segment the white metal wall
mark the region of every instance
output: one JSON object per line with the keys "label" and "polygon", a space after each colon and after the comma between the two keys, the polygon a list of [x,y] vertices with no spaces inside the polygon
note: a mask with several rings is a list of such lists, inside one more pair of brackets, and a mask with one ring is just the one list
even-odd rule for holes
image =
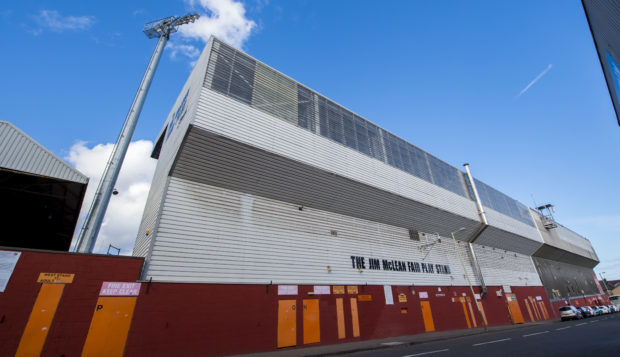
{"label": "white metal wall", "polygon": [[542,284],[531,257],[527,255],[516,253],[511,251],[482,245],[474,244],[474,250],[476,254],[485,283],[492,286],[506,285],[515,286],[541,286]]}
{"label": "white metal wall", "polygon": [[[156,235],[157,224],[162,200],[170,170],[188,128],[195,114],[207,66],[212,41],[208,42],[198,60],[188,79],[182,89],[159,134],[158,139],[168,136],[162,146],[141,222],[133,251],[134,256],[148,257],[152,237]],[[187,104],[188,109],[183,119],[175,125],[174,129],[169,133],[170,124],[186,93],[188,93]]]}
{"label": "white metal wall", "polygon": [[[410,239],[408,230],[401,228],[309,208],[300,209],[297,205],[171,177],[160,220],[157,235],[144,278],[159,281],[239,283],[310,284],[332,284],[457,285],[467,285],[453,241],[443,236],[441,242],[424,248],[425,240],[415,241]],[[352,267],[351,256],[359,256],[450,265],[450,275],[364,269],[361,273]],[[520,254],[518,258],[507,254],[503,268],[489,263],[495,258],[483,259],[485,272],[493,276],[502,277],[501,284],[526,285],[518,278],[524,275],[525,263],[535,272],[531,260],[524,260]],[[465,243],[460,242],[458,246],[465,261],[466,271],[473,283],[478,283],[472,270]]]}
{"label": "white metal wall", "polygon": [[555,248],[594,260],[598,262],[598,258],[589,240],[584,237],[561,225],[557,224],[557,227],[549,229],[545,228],[540,214],[532,210],[531,211],[532,216],[544,243]]}
{"label": "white metal wall", "polygon": [[213,91],[203,88],[194,124],[199,127],[282,156],[287,157],[383,190],[474,220],[478,220],[474,202],[456,194],[344,146],[250,107]]}
{"label": "white metal wall", "polygon": [[0,167],[12,170],[19,171],[76,182],[85,184],[88,183],[88,178],[69,165],[38,143],[12,124],[5,121],[0,121]]}

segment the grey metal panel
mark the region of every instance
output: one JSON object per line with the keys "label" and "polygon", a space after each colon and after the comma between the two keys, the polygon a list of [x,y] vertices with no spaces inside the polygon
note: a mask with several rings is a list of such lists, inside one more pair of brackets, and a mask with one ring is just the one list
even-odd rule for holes
{"label": "grey metal panel", "polygon": [[465,239],[481,225],[478,221],[449,212],[355,181],[339,175],[244,144],[229,139],[192,126],[175,164],[171,175],[177,177],[292,203],[301,206],[306,206],[396,226],[430,232],[437,232],[441,235],[446,236],[462,227],[468,228],[461,238]]}
{"label": "grey metal panel", "polygon": [[539,257],[532,257],[540,277],[550,299],[554,300],[559,298],[578,297],[588,295],[599,294],[599,292],[594,271],[590,268],[552,260]]}
{"label": "grey metal panel", "polygon": [[423,203],[477,221],[478,219],[473,201],[366,155],[353,150],[343,145],[288,123],[210,90],[204,88],[194,122],[196,126],[268,152],[310,165],[322,170],[379,188]]}
{"label": "grey metal panel", "polygon": [[582,0],[583,5],[594,40],[607,85],[615,111],[618,122],[620,125],[620,88],[615,88],[612,72],[613,71],[608,62],[607,53],[613,58],[616,63],[620,64],[620,2],[616,0]]}
{"label": "grey metal panel", "polygon": [[[451,239],[443,237],[429,246],[425,240],[417,241],[411,240],[407,229],[307,207],[299,211],[298,205],[172,177],[163,207],[159,228],[150,261],[143,278],[159,281],[234,283],[354,284],[445,285],[466,285],[465,274],[477,285],[471,266],[467,261],[464,272],[456,252],[458,248],[463,257],[467,256],[466,244],[460,243],[456,247]],[[429,274],[365,269],[361,272],[351,266],[350,255],[450,265],[451,274]],[[506,265],[518,267],[517,272],[508,271],[501,283],[513,285],[526,285],[518,278],[525,275],[528,268],[522,265],[523,255],[516,260],[513,255],[507,255]],[[488,264],[485,269],[493,276],[501,276],[506,269]]]}
{"label": "grey metal panel", "polygon": [[527,238],[521,235],[506,231],[490,225],[475,241],[478,244],[515,252],[527,255],[531,255],[542,246],[542,242],[535,241]]}
{"label": "grey metal panel", "polygon": [[[369,156],[464,197],[472,198],[461,171],[422,150],[323,96],[307,88],[272,68],[216,39],[213,45],[213,49],[204,85],[207,88],[299,127],[341,144],[351,149]],[[484,205],[533,227],[535,227],[524,205],[479,181],[479,187]],[[313,117],[318,118],[318,127],[311,125]]]}
{"label": "grey metal panel", "polygon": [[546,229],[538,212],[532,210],[531,214],[543,240],[544,244],[534,255],[538,257],[555,260],[571,264],[592,268],[598,264],[599,260],[589,240],[563,226],[558,224],[556,228]]}
{"label": "grey metal panel", "polygon": [[0,121],[0,166],[7,169],[56,178],[85,184],[88,183],[88,178],[72,167],[35,141],[11,123],[4,121]]}

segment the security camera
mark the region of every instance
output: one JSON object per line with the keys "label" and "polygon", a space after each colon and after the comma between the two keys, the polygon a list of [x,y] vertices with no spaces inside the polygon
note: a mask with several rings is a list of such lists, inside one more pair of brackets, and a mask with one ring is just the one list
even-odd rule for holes
{"label": "security camera", "polygon": [[114,187],[112,194],[114,195],[118,195],[119,191],[115,188]]}

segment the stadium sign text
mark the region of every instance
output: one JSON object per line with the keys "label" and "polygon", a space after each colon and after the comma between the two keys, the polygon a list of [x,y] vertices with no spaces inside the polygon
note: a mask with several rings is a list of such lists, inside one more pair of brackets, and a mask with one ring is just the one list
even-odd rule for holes
{"label": "stadium sign text", "polygon": [[357,269],[382,270],[393,271],[403,271],[423,273],[452,274],[449,265],[425,263],[406,261],[372,258],[368,258],[367,261],[365,257],[357,256],[351,256],[352,268]]}

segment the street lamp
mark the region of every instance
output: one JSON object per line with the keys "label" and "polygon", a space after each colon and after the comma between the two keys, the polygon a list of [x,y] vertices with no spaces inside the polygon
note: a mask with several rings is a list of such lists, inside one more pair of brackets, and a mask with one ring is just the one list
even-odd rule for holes
{"label": "street lamp", "polygon": [[485,331],[488,331],[487,323],[484,317],[480,306],[481,302],[479,303],[475,296],[475,292],[474,292],[472,284],[466,269],[465,264],[459,249],[457,241],[455,237],[455,234],[467,229],[464,227],[462,227],[456,231],[452,232],[451,233],[457,254],[463,269],[464,275],[468,283],[475,303],[481,320]]}
{"label": "street lamp", "polygon": [[101,180],[93,199],[92,203],[77,240],[75,250],[84,253],[92,253],[103,219],[121,167],[129,145],[149,88],[166,43],[171,33],[177,32],[179,26],[192,22],[199,18],[199,14],[190,14],[180,17],[169,17],[145,24],[143,31],[148,38],[159,38],[158,42],[143,77],[111,155],[107,163]]}

